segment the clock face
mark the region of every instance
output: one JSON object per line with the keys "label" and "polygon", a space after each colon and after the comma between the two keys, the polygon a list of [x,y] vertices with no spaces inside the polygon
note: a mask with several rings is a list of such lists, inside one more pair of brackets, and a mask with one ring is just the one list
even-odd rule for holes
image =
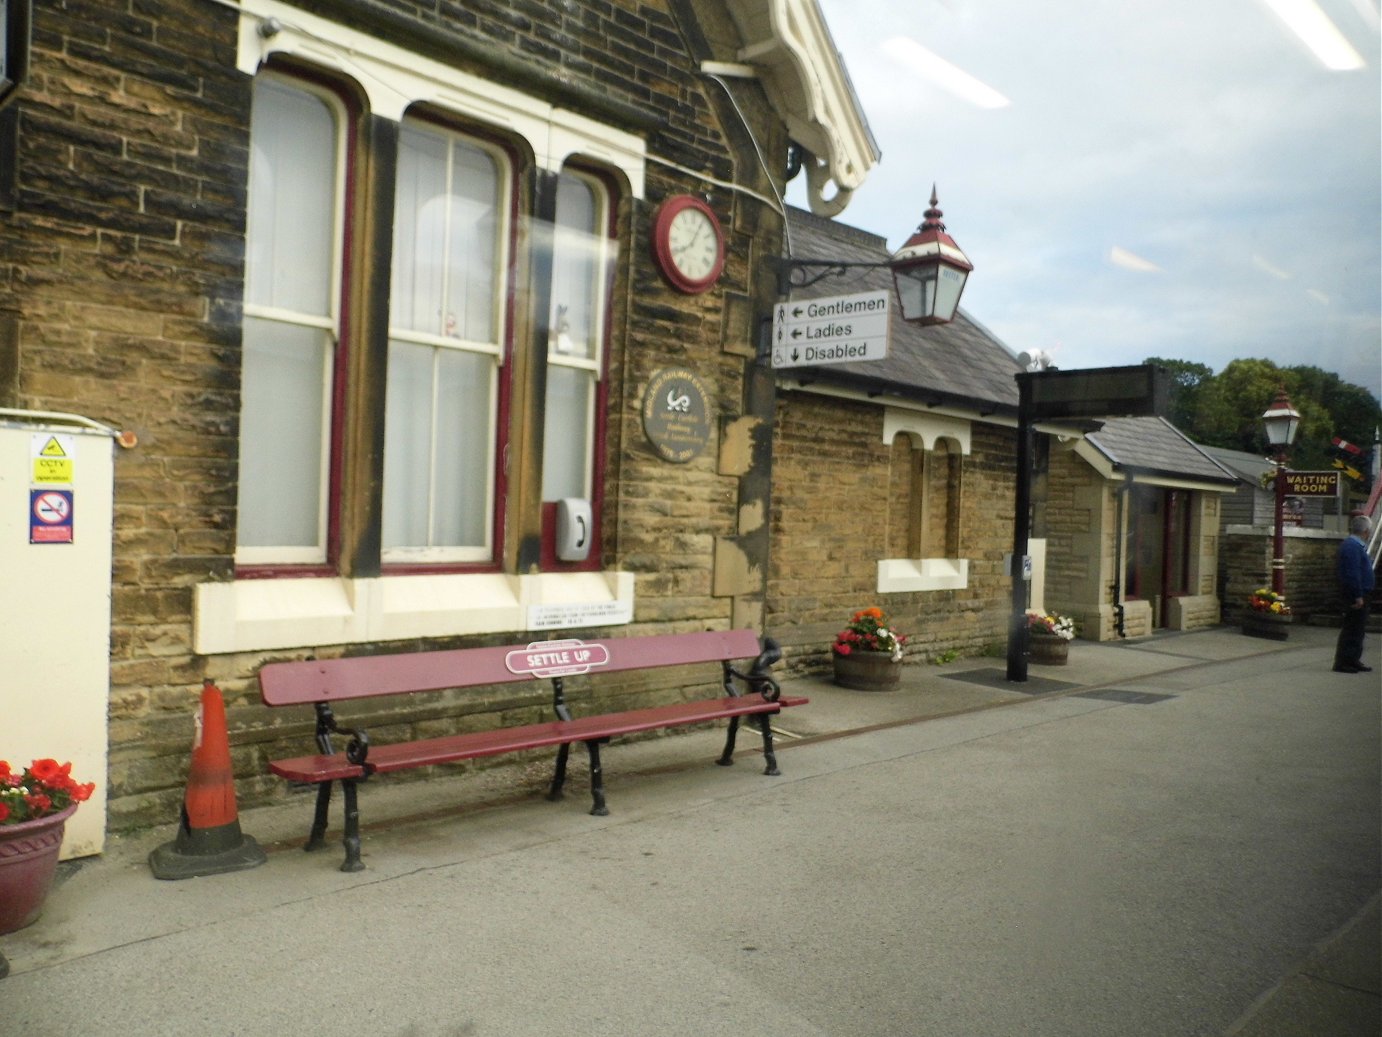
{"label": "clock face", "polygon": [[711,287],[718,278],[724,263],[724,248],[721,230],[712,210],[698,199],[688,195],[680,195],[667,200],[659,210],[653,225],[653,242],[654,254],[665,275],[675,288],[687,293],[703,292]]}

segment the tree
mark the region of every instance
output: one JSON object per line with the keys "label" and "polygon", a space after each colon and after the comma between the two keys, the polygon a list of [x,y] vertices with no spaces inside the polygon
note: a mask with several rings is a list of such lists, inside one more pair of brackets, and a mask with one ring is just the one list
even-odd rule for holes
{"label": "tree", "polygon": [[1164,368],[1170,375],[1170,386],[1168,406],[1165,417],[1179,429],[1195,438],[1191,430],[1195,427],[1203,388],[1214,379],[1214,371],[1207,365],[1190,361],[1152,357],[1143,362]]}
{"label": "tree", "polygon": [[1167,368],[1172,381],[1166,418],[1197,443],[1266,455],[1268,447],[1260,418],[1283,386],[1302,419],[1291,453],[1291,467],[1303,470],[1329,468],[1328,450],[1335,436],[1366,448],[1372,445],[1374,432],[1382,423],[1382,405],[1364,388],[1345,382],[1338,375],[1306,364],[1281,369],[1270,359],[1234,359],[1217,375],[1205,365],[1189,361],[1149,358],[1144,362]]}

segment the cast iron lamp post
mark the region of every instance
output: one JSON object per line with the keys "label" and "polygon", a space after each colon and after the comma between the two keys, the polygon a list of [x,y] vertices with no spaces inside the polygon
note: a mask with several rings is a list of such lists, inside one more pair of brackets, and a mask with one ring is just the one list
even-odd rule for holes
{"label": "cast iron lamp post", "polygon": [[1285,563],[1283,517],[1286,482],[1287,454],[1299,427],[1300,415],[1292,406],[1283,386],[1269,408],[1262,416],[1263,425],[1273,452],[1275,493],[1273,556],[1271,566],[1273,592],[1284,597],[1285,589]]}
{"label": "cast iron lamp post", "polygon": [[[898,251],[886,262],[869,262],[820,259],[800,259],[785,257],[778,260],[778,294],[785,297],[792,288],[807,287],[828,276],[841,275],[851,269],[876,269],[886,267],[892,271],[899,303],[904,321],[921,325],[941,324],[953,321],[969,273],[973,270],[973,265],[946,231],[934,184],[929,207],[925,212],[923,222]],[[804,274],[799,280],[791,276],[798,270]]]}

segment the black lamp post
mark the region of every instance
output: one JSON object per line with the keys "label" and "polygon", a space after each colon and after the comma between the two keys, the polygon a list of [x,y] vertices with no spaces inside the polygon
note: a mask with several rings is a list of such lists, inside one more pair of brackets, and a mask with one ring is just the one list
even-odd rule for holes
{"label": "black lamp post", "polygon": [[[945,230],[934,184],[929,207],[925,212],[923,222],[901,248],[886,262],[871,262],[785,258],[778,259],[778,294],[785,297],[792,288],[807,287],[828,276],[844,274],[847,270],[888,268],[892,271],[903,320],[923,326],[953,321],[966,282],[973,265]],[[800,280],[792,276],[799,271],[803,274]]]}
{"label": "black lamp post", "polygon": [[1272,569],[1272,591],[1284,597],[1285,592],[1285,563],[1283,517],[1286,481],[1287,454],[1299,427],[1300,415],[1292,406],[1283,386],[1269,408],[1261,417],[1272,450],[1275,473],[1274,531]]}

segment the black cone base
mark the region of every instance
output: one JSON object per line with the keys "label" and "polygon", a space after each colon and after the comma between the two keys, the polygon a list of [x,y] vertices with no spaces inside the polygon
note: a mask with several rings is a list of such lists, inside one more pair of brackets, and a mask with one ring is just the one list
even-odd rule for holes
{"label": "black cone base", "polygon": [[185,815],[175,840],[160,846],[149,854],[149,864],[155,877],[164,880],[174,880],[232,872],[256,867],[266,862],[266,854],[253,838],[241,832],[238,820],[213,828],[192,830],[188,827]]}

